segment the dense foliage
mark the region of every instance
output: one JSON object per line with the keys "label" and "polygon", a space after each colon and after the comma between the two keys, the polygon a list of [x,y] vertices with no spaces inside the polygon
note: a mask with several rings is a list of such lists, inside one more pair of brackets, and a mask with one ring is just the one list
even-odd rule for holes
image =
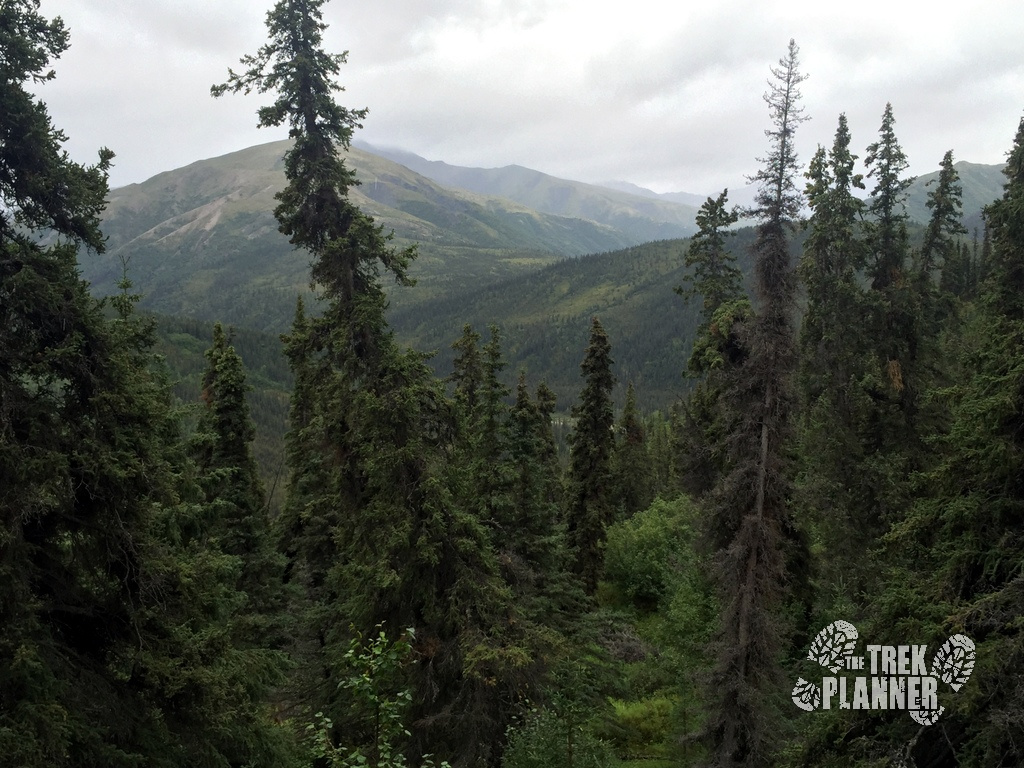
{"label": "dense foliage", "polygon": [[[322,0],[279,0],[267,16],[268,42],[213,92],[273,93],[258,122],[291,130],[275,214],[282,234],[311,260],[310,291],[299,291],[289,333],[279,339],[190,320],[139,316],[127,274],[108,301],[93,299],[77,268],[106,247],[99,225],[111,152],[89,167],[72,162],[31,85],[44,85],[69,39],[61,21],[42,18],[36,0],[0,2],[0,561],[0,760],[15,766],[331,766],[504,768],[647,766],[1014,766],[1024,761],[1024,660],[1021,520],[1024,508],[1024,120],[1008,159],[1004,195],[985,209],[985,231],[966,241],[960,176],[947,152],[922,204],[929,221],[918,234],[908,227],[906,162],[890,104],[863,161],[874,187],[865,202],[848,124],[841,114],[832,146],[815,152],[801,181],[793,136],[802,118],[796,43],[771,72],[769,149],[756,176],[755,228],[739,230],[725,191],[700,208],[695,237],[562,263],[521,279],[522,293],[495,287],[430,316],[404,315],[443,350],[436,361],[399,343],[389,323],[383,275],[407,287],[416,249],[402,246],[352,199],[359,182],[345,155],[365,112],[335,102],[343,56],[323,51]],[[802,711],[786,699],[816,630],[838,619],[853,621],[872,642],[938,644],[957,632],[974,639],[977,667],[957,694],[940,689],[941,725],[923,726],[904,712]],[[516,316],[518,369],[509,370],[506,332],[492,322]],[[538,308],[556,293],[566,310],[554,324]],[[553,389],[538,372],[572,370]],[[650,410],[670,393],[681,398],[667,413]]]}

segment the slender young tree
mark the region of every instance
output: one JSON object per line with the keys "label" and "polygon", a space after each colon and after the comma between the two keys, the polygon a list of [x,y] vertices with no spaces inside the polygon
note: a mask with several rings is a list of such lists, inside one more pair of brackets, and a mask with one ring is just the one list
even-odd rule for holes
{"label": "slender young tree", "polygon": [[613,470],[615,478],[616,514],[618,519],[628,518],[647,508],[654,499],[651,465],[649,458],[645,425],[637,409],[635,388],[631,381],[627,388],[625,404],[617,426],[617,439],[612,459]]}
{"label": "slender young tree", "polygon": [[723,470],[724,438],[720,405],[725,369],[738,363],[738,338],[735,331],[749,318],[750,306],[742,288],[742,276],[735,264],[735,258],[726,249],[726,242],[734,233],[727,228],[738,220],[738,211],[727,209],[727,189],[717,198],[708,198],[697,215],[698,233],[692,238],[686,257],[685,266],[693,269],[689,289],[679,285],[675,291],[687,300],[697,296],[702,297],[702,318],[687,365],[687,375],[701,378],[679,409],[675,443],[680,482],[685,491],[696,497],[702,496],[712,488]]}
{"label": "slender young tree", "polygon": [[760,186],[752,212],[759,220],[754,251],[758,308],[745,340],[748,355],[726,383],[731,413],[728,427],[729,467],[709,498],[708,539],[715,553],[717,586],[723,608],[717,642],[718,660],[709,685],[710,708],[705,726],[711,766],[766,766],[772,764],[777,715],[775,700],[784,687],[779,668],[784,628],[778,618],[786,599],[787,561],[795,534],[788,510],[791,493],[791,472],[786,453],[791,439],[792,381],[796,358],[793,326],[796,280],[789,253],[789,238],[800,211],[802,198],[795,181],[799,166],[794,144],[795,129],[803,122],[799,86],[806,78],[798,69],[798,47],[791,39],[786,56],[774,67],[765,98],[770,110],[769,151],[753,180]]}
{"label": "slender young tree", "polygon": [[592,319],[590,339],[581,368],[584,384],[578,403],[573,409],[575,425],[570,441],[567,524],[570,543],[575,555],[575,570],[582,580],[588,594],[594,594],[602,569],[601,545],[604,540],[605,529],[613,520],[612,456],[614,448],[614,417],[611,394],[614,384],[610,341],[597,317]]}
{"label": "slender young tree", "polygon": [[[735,258],[726,248],[726,241],[736,233],[729,230],[730,226],[738,221],[738,211],[727,208],[728,194],[727,188],[716,198],[709,197],[701,207],[696,217],[697,232],[691,239],[686,255],[685,266],[692,271],[689,288],[679,286],[675,289],[677,293],[687,299],[700,296],[702,300],[701,315],[702,321],[697,335],[705,335],[716,311],[724,304],[742,296],[742,275],[735,263]],[[691,370],[695,367],[692,358],[690,364]]]}

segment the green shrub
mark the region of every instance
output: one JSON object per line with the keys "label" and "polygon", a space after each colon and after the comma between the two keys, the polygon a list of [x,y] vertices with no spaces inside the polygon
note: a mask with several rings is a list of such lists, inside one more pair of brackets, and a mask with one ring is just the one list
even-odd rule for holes
{"label": "green shrub", "polygon": [[620,594],[641,611],[655,611],[665,597],[671,595],[678,580],[696,560],[693,550],[692,522],[695,514],[692,502],[685,496],[669,501],[658,499],[647,509],[624,521],[609,527],[606,535],[604,576],[611,588],[606,594]]}
{"label": "green shrub", "polygon": [[522,728],[516,730],[511,733],[502,764],[504,768],[618,768],[619,762],[609,745],[597,737],[587,723],[568,722],[549,710],[538,710],[533,712]]}
{"label": "green shrub", "polygon": [[670,747],[673,735],[678,731],[677,703],[674,698],[666,696],[656,696],[638,701],[611,700],[614,710],[612,720],[601,729],[600,735],[608,734],[619,755],[630,758],[646,758],[665,757]]}

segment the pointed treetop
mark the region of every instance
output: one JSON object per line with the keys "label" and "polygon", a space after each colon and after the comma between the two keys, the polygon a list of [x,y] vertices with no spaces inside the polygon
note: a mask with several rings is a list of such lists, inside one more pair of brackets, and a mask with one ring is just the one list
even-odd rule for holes
{"label": "pointed treetop", "polygon": [[913,182],[915,177],[902,177],[909,166],[907,158],[898,142],[894,129],[895,121],[891,103],[887,103],[884,112],[878,140],[868,146],[864,164],[868,167],[868,177],[875,179],[876,185],[871,191],[871,212],[883,223],[906,219],[904,204],[906,197],[906,191]]}
{"label": "pointed treetop", "polygon": [[759,188],[751,214],[766,223],[778,224],[791,223],[798,218],[803,201],[801,192],[796,186],[794,180],[798,174],[799,166],[794,141],[796,127],[807,120],[799,103],[802,96],[798,86],[809,77],[799,71],[798,49],[795,40],[791,39],[786,54],[771,71],[772,77],[768,82],[769,89],[763,97],[769,108],[772,126],[764,131],[770,142],[768,157],[758,159],[763,167],[749,180]]}
{"label": "pointed treetop", "polygon": [[698,232],[691,238],[685,259],[685,266],[693,270],[687,277],[690,283],[689,287],[678,286],[674,291],[687,299],[697,296],[702,296],[702,327],[706,326],[717,309],[724,303],[742,295],[742,274],[735,264],[735,257],[726,250],[726,240],[735,234],[728,228],[737,221],[739,215],[735,208],[727,209],[727,188],[716,198],[709,197],[701,207],[696,217]]}
{"label": "pointed treetop", "polygon": [[242,57],[242,73],[230,70],[227,82],[210,88],[215,98],[229,92],[276,92],[276,101],[258,110],[260,128],[288,124],[293,145],[284,155],[286,187],[275,196],[279,203],[274,212],[281,230],[296,247],[306,249],[317,258],[312,276],[347,302],[366,291],[367,284],[375,280],[378,261],[404,284],[412,251],[395,251],[387,246],[388,237],[347,199],[349,188],[358,183],[354,171],[347,167],[340,153],[348,149],[353,133],[367,113],[366,109],[349,110],[335,102],[334,93],[344,90],[335,80],[348,54],[327,54],[323,49],[321,7],[327,0],[279,0],[266,16],[269,41],[255,54]]}
{"label": "pointed treetop", "polygon": [[946,152],[940,164],[940,172],[938,178],[929,182],[930,189],[926,204],[931,213],[922,245],[920,262],[921,278],[925,280],[933,269],[943,266],[946,260],[954,256],[954,249],[958,249],[957,236],[967,233],[962,223],[962,189],[958,173],[954,167],[952,150]]}

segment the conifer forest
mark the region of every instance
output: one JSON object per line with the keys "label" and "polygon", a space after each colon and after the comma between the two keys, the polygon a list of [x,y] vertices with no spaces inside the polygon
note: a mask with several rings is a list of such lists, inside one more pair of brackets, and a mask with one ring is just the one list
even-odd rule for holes
{"label": "conifer forest", "polygon": [[833,144],[797,157],[805,73],[795,41],[766,69],[765,143],[752,206],[736,209],[725,190],[700,206],[694,235],[664,252],[687,271],[667,306],[693,320],[693,346],[643,350],[671,370],[679,386],[669,407],[645,403],[643,387],[618,371],[616,337],[597,315],[576,325],[589,342],[572,349],[576,391],[568,399],[528,367],[509,365],[502,316],[460,325],[438,359],[399,340],[389,320],[389,296],[416,292],[410,270],[418,254],[351,200],[360,179],[345,158],[366,111],[341,104],[344,55],[324,50],[322,0],[279,0],[266,17],[266,41],[211,88],[213,97],[260,94],[259,125],[289,130],[274,218],[308,269],[309,294],[297,295],[277,366],[290,384],[278,473],[267,472],[268,439],[255,428],[249,355],[228,322],[204,325],[204,368],[189,399],[156,344],[162,319],[142,310],[131,263],[125,263],[115,295],[94,297],[79,268],[107,247],[101,225],[114,153],[104,147],[90,166],[73,161],[34,86],[53,78],[52,64],[71,43],[62,20],[43,16],[38,0],[0,0],[0,767],[23,768],[559,768],[1024,766],[1024,123],[1007,127],[1005,185],[973,233],[963,225],[962,184],[949,151],[927,191],[927,225],[907,218],[908,162],[898,139],[898,104],[880,104],[877,136],[852,138],[845,114],[837,118]]}

